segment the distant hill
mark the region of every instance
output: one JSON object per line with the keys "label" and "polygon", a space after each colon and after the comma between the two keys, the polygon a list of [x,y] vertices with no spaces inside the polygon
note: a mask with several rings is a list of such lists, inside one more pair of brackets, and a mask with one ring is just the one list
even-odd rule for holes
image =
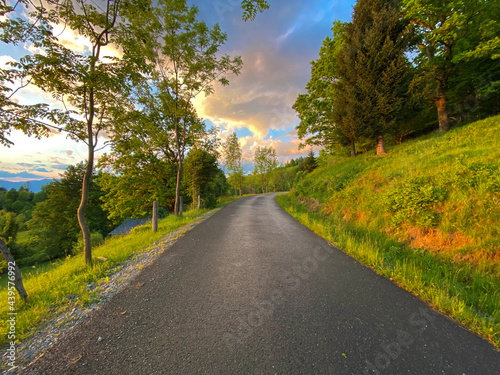
{"label": "distant hill", "polygon": [[29,184],[29,190],[36,193],[40,191],[42,186],[53,181],[52,179],[44,179],[40,180],[35,180],[23,181],[13,182],[4,180],[0,180],[0,187],[4,187],[5,189],[9,190],[12,188],[16,189],[16,190],[20,187],[24,185]]}

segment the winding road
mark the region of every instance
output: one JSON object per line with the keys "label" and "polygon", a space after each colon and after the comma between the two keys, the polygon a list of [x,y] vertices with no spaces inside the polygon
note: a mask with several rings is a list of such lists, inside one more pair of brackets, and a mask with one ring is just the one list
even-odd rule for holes
{"label": "winding road", "polygon": [[[449,319],[429,308],[420,300],[333,247],[293,219],[276,204],[275,193],[242,198],[227,206],[189,232],[106,304],[82,322],[26,372],[30,374],[365,374],[416,374],[497,375],[500,368],[500,354],[488,342],[464,329]],[[139,289],[136,283],[144,283]]]}

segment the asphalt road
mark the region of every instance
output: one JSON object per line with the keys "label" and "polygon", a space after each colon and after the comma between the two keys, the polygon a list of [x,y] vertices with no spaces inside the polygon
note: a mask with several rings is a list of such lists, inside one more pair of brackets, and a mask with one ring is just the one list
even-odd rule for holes
{"label": "asphalt road", "polygon": [[[354,374],[437,374],[478,375],[499,374],[500,355],[489,343],[427,307],[424,303],[330,245],[294,220],[275,203],[273,194],[242,198],[226,207],[188,233],[102,308],[85,320],[29,370],[30,374]],[[145,284],[138,289],[137,282]]]}

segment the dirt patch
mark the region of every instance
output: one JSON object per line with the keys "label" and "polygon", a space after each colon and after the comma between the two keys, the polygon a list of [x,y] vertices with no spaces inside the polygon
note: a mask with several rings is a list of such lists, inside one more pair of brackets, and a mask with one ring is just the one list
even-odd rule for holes
{"label": "dirt patch", "polygon": [[419,248],[433,251],[434,252],[443,252],[452,253],[464,247],[474,243],[473,239],[459,232],[450,233],[446,233],[438,229],[430,229],[424,230],[417,227],[409,227],[404,233],[406,238],[410,240],[411,246],[414,248]]}

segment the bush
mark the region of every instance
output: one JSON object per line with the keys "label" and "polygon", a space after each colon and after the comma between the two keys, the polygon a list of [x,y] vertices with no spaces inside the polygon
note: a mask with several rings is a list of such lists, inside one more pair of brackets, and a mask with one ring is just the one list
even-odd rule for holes
{"label": "bush", "polygon": [[428,178],[419,177],[410,179],[394,187],[388,192],[387,197],[388,204],[393,215],[392,220],[394,225],[398,225],[404,222],[418,225],[425,228],[435,225],[437,221],[437,214],[433,208],[437,203],[443,202],[446,197],[447,193],[446,189],[438,186],[434,186]]}

